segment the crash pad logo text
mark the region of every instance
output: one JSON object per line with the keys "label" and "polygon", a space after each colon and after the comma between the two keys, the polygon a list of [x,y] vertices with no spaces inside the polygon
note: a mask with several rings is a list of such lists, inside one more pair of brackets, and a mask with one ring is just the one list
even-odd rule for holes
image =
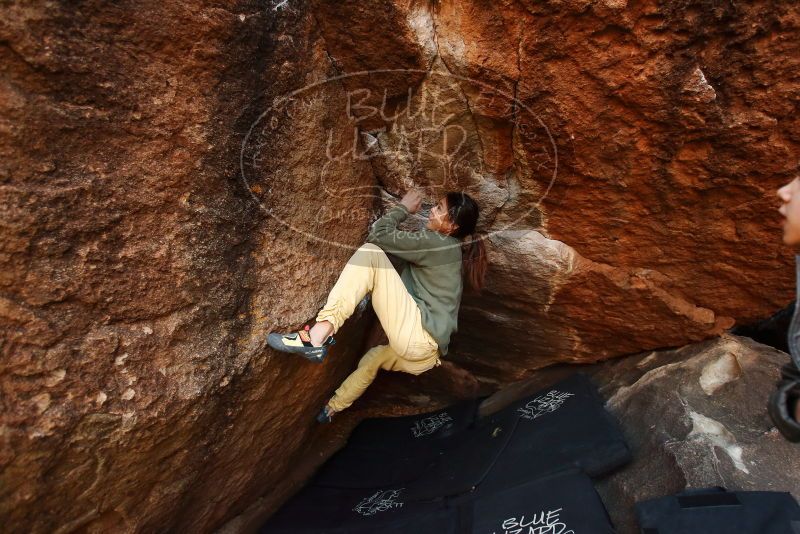
{"label": "crash pad logo text", "polygon": [[494,530],[492,534],[574,534],[573,530],[568,528],[565,522],[560,519],[560,513],[563,508],[540,512],[530,517],[523,515],[518,518],[514,516],[503,521],[501,525],[502,530],[498,531]]}
{"label": "crash pad logo text", "polygon": [[402,507],[403,503],[397,500],[403,488],[393,490],[379,490],[370,496],[363,499],[353,510],[358,513],[365,516],[371,516],[379,512]]}
{"label": "crash pad logo text", "polygon": [[454,421],[448,413],[444,413],[429,417],[416,421],[411,429],[412,434],[416,438],[418,438],[432,434],[447,424]]}
{"label": "crash pad logo text", "polygon": [[545,414],[554,412],[564,404],[568,398],[575,395],[567,392],[561,392],[553,390],[530,401],[523,407],[517,408],[521,418],[533,420]]}

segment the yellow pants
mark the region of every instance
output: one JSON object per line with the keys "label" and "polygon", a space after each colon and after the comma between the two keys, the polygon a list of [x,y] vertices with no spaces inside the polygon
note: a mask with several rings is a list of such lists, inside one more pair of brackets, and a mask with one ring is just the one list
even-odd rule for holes
{"label": "yellow pants", "polygon": [[334,335],[347,318],[351,316],[359,302],[370,292],[373,308],[389,340],[389,345],[379,345],[369,350],[361,359],[356,370],[350,374],[336,391],[329,404],[336,412],[346,409],[362,394],[375,378],[379,369],[401,371],[417,375],[441,364],[437,341],[423,328],[419,307],[408,292],[401,279],[385,252],[375,244],[367,243],[356,250],[344,268],[328,297],[326,304],[317,315],[316,322],[327,321],[332,322]]}

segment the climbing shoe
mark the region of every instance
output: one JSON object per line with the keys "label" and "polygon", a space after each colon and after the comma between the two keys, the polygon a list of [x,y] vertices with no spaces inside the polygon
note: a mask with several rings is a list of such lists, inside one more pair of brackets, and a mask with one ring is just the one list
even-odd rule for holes
{"label": "climbing shoe", "polygon": [[773,422],[784,437],[791,442],[800,442],[800,422],[794,418],[796,408],[796,404],[800,398],[800,382],[788,380],[780,383],[777,388],[771,395],[768,404],[768,412]]}
{"label": "climbing shoe", "polygon": [[322,409],[317,416],[316,419],[319,423],[331,423],[332,417],[335,412],[330,411],[327,405],[322,408]]}
{"label": "climbing shoe", "polygon": [[336,343],[335,339],[331,335],[326,339],[322,345],[318,347],[313,345],[309,333],[310,327],[306,324],[304,328],[305,329],[288,334],[270,333],[267,340],[270,347],[276,350],[289,353],[296,353],[315,363],[321,363],[327,354],[328,348]]}

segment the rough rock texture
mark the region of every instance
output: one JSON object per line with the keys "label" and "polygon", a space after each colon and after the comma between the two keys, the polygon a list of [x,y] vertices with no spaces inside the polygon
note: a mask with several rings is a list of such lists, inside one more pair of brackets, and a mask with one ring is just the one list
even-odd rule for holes
{"label": "rough rock texture", "polygon": [[[542,227],[518,228],[517,234],[490,237],[495,266],[488,297],[465,302],[463,320],[468,327],[453,350],[464,359],[487,362],[480,354],[482,325],[491,324],[511,340],[522,330],[532,334],[497,351],[503,371],[483,370],[502,379],[554,360],[592,360],[653,347],[677,345],[774,312],[791,299],[791,257],[779,247],[773,191],[795,168],[799,134],[797,108],[800,86],[790,70],[798,67],[798,10],[776,3],[745,5],[716,2],[518,2],[503,2],[500,9],[487,9],[488,2],[442,2],[436,16],[439,51],[450,72],[473,78],[497,80],[515,88],[518,127],[504,137],[499,128],[486,128],[513,148],[513,161],[507,178],[523,190],[542,191],[547,177],[534,166],[536,135],[526,135],[524,104],[546,125],[558,148],[557,178],[539,206]],[[503,209],[503,221],[527,206],[510,199]],[[498,115],[471,104],[479,126]],[[522,366],[518,355],[526,341],[532,345]]]}
{"label": "rough rock texture", "polygon": [[[6,532],[99,532],[208,531],[273,487],[275,497],[291,489],[281,484],[301,443],[315,443],[313,416],[332,385],[344,377],[359,355],[366,321],[361,311],[344,330],[329,365],[313,366],[264,350],[265,333],[300,325],[319,307],[338,273],[321,265],[343,265],[348,249],[315,247],[260,211],[239,176],[239,151],[245,133],[265,107],[264,100],[307,80],[328,76],[330,66],[317,27],[306,12],[280,17],[260,3],[116,3],[85,2],[78,5],[31,4],[5,5],[0,13],[0,148],[1,242],[0,314],[3,334],[0,382],[0,522]],[[330,84],[324,99],[298,111],[300,124],[274,127],[261,161],[277,157],[305,191],[292,216],[295,222],[313,221],[320,202],[310,177],[324,155],[325,140],[314,135],[322,126],[345,128],[324,112],[344,91]],[[351,223],[318,228],[322,237],[356,245],[364,240],[367,220],[365,214]],[[341,186],[373,183],[369,166],[362,163],[335,169]]]}
{"label": "rough rock texture", "polygon": [[[413,183],[427,188],[431,201],[445,190],[464,189],[478,198],[484,211],[479,229],[487,234],[492,266],[488,287],[481,297],[465,299],[452,358],[487,383],[503,383],[557,361],[591,361],[704,339],[733,326],[766,317],[792,300],[791,252],[781,247],[774,190],[796,172],[800,83],[792,73],[798,67],[800,18],[797,7],[775,2],[748,6],[709,1],[662,4],[655,2],[466,2],[338,3],[318,2],[316,15],[325,36],[325,44],[348,92],[348,116],[357,128],[361,159],[369,160],[378,183],[391,195],[382,195],[383,206]],[[500,340],[489,359],[485,350],[488,330]]]}
{"label": "rough rock texture", "polygon": [[363,354],[371,313],[363,307],[338,335],[339,344],[326,365],[312,366],[264,349],[265,333],[297,327],[314,316],[350,254],[382,207],[414,184],[426,187],[431,202],[445,190],[465,189],[480,201],[492,268],[485,294],[465,298],[449,364],[426,377],[384,376],[341,424],[346,430],[359,416],[423,410],[516,379],[555,361],[589,361],[702,339],[733,324],[768,316],[792,299],[791,256],[779,247],[772,191],[792,173],[798,140],[798,7],[778,1],[741,5],[714,0],[671,3],[607,1],[483,2],[286,1],[77,3],[5,2],[0,13],[0,305],[0,522],[18,532],[210,531],[258,500],[267,511],[296,488],[315,463],[296,469],[299,460],[333,451],[343,430],[317,429],[311,421],[320,404]]}

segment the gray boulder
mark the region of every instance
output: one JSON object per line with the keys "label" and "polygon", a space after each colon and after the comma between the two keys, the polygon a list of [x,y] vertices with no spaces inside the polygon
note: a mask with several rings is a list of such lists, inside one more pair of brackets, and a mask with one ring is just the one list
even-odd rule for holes
{"label": "gray boulder", "polygon": [[638,533],[634,507],[635,502],[678,492],[686,488],[723,486],[730,490],[754,490],[787,491],[800,498],[800,446],[787,442],[778,432],[767,415],[766,402],[779,376],[779,368],[789,357],[784,353],[746,338],[726,334],[719,338],[667,351],[654,352],[605,363],[596,367],[592,374],[607,401],[607,407],[619,420],[633,452],[633,461],[623,469],[597,483],[597,487],[620,533]]}

